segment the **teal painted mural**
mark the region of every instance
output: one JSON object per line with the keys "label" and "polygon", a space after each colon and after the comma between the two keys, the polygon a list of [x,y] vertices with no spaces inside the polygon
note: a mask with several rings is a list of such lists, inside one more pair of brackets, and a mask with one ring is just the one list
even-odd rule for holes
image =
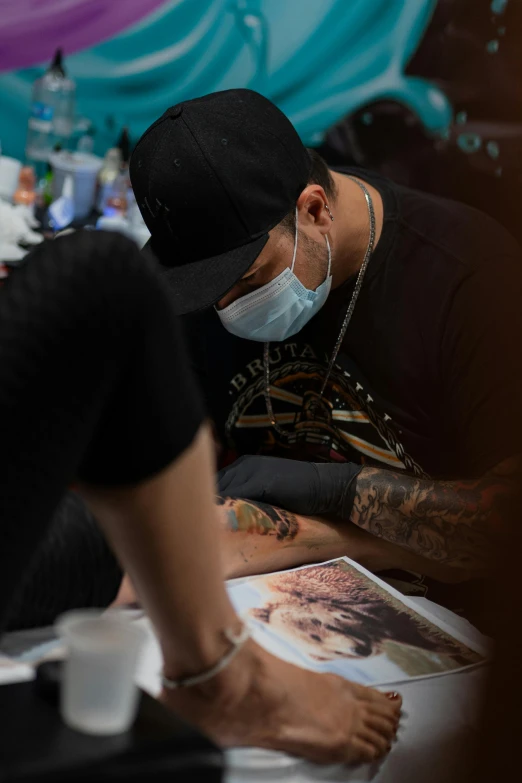
{"label": "teal painted mural", "polygon": [[96,152],[101,153],[114,144],[123,126],[127,126],[134,141],[169,105],[213,91],[241,86],[256,89],[271,98],[289,116],[307,145],[318,147],[329,163],[350,163],[377,170],[401,183],[465,201],[490,213],[522,238],[518,205],[522,197],[522,49],[517,31],[522,30],[522,0],[0,0],[0,140],[5,154],[23,158],[32,82],[42,73],[58,45],[64,49],[68,71],[77,83],[78,113],[92,122]]}
{"label": "teal painted mural", "polygon": [[443,132],[451,121],[451,108],[445,96],[431,81],[405,75],[404,69],[429,24],[436,1],[428,0],[214,0],[72,0],[64,4],[61,0],[0,0],[0,101],[0,136],[5,153],[22,156],[31,85],[58,45],[64,48],[68,70],[76,81],[79,112],[92,120],[96,129],[96,145],[99,152],[114,140],[115,128],[127,125],[135,138],[170,104],[213,91],[241,86],[259,90],[275,101],[292,119],[306,144],[320,144],[326,130],[352,110],[378,99],[389,98],[409,105],[431,132]]}

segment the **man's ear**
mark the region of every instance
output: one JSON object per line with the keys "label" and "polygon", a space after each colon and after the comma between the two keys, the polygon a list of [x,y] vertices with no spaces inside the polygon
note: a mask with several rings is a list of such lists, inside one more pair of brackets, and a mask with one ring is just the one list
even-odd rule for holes
{"label": "man's ear", "polygon": [[329,204],[328,198],[322,186],[315,184],[310,184],[302,191],[297,202],[299,218],[299,225],[306,230],[306,227],[318,229],[322,234],[327,234],[331,229],[331,218],[326,208]]}

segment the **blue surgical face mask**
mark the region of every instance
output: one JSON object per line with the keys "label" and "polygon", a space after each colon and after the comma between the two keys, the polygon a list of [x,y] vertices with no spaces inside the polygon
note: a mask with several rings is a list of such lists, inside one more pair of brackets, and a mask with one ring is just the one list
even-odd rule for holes
{"label": "blue surgical face mask", "polygon": [[328,238],[325,234],[328,256],[328,266],[326,279],[315,291],[307,289],[294,273],[298,236],[298,213],[296,208],[296,224],[293,257],[291,267],[286,269],[273,280],[249,294],[245,295],[217,313],[224,327],[231,333],[242,338],[262,342],[282,341],[298,333],[304,326],[323,306],[330,292],[332,280],[331,271],[331,251]]}

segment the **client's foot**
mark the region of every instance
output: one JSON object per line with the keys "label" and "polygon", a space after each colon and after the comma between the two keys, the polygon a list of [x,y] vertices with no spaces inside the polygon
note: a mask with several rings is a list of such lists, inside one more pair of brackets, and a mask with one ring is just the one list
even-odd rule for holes
{"label": "client's foot", "polygon": [[280,750],[319,763],[356,763],[372,761],[386,754],[396,734],[403,700],[398,696],[392,699],[376,691],[332,675],[319,675],[288,664],[272,656],[250,641],[225,672],[204,686],[163,693],[162,700],[189,721],[198,726],[219,744],[225,746],[253,746]]}

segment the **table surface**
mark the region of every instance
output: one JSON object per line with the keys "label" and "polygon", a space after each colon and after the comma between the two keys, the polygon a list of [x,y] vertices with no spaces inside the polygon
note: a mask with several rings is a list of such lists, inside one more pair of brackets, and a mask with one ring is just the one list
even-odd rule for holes
{"label": "table surface", "polygon": [[[394,783],[444,783],[455,768],[476,732],[481,688],[486,671],[484,667],[424,680],[420,679],[396,685],[404,700],[404,713],[398,741],[385,761],[378,765],[366,765],[355,768],[337,767],[317,767],[291,759],[281,754],[249,749],[228,751],[229,769],[226,783],[256,783],[276,779],[284,783],[312,783],[316,781]],[[0,683],[31,679],[33,675],[33,663],[47,656],[55,656],[59,646],[50,628],[6,635],[0,646],[0,655],[6,656],[3,664],[0,659]],[[161,657],[158,645],[147,617],[142,617],[135,620],[147,630],[147,643],[137,676],[138,684],[153,695],[158,693],[160,686]],[[477,641],[485,641],[483,636],[465,620],[423,598],[413,599],[458,631],[462,631]],[[7,659],[17,662],[15,666],[8,665]],[[387,690],[394,689],[388,684]]]}

